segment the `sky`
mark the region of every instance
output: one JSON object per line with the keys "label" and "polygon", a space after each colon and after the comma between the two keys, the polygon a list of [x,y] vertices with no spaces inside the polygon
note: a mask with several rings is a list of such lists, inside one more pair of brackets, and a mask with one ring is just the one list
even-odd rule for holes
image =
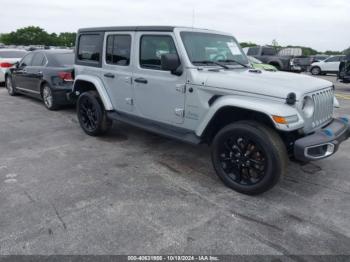
{"label": "sky", "polygon": [[0,0],[0,33],[6,33],[30,25],[40,26],[50,33],[55,32],[73,32],[82,27],[112,26],[127,25],[174,25],[195,27],[219,30],[232,34],[241,42],[248,41],[263,45],[272,43],[274,39],[281,45],[297,45],[308,46],[320,51],[333,50],[342,51],[350,46],[350,0],[344,0],[210,0],[92,0]]}

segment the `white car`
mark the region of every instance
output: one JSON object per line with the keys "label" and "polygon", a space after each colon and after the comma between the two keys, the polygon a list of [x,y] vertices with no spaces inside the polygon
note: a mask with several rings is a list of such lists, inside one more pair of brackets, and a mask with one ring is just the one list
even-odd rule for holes
{"label": "white car", "polygon": [[25,54],[27,54],[27,51],[20,49],[0,49],[0,83],[5,82],[5,75],[8,70],[12,67],[13,67],[16,62],[20,61]]}
{"label": "white car", "polygon": [[310,71],[312,75],[319,75],[324,74],[331,73],[335,74],[338,73],[341,60],[346,56],[340,55],[336,55],[338,56],[332,56],[324,60],[319,62],[315,62],[311,64],[311,66]]}

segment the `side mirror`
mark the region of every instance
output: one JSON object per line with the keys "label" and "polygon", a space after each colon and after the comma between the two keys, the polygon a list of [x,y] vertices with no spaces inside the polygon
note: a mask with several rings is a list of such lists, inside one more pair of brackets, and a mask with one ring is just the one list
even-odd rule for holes
{"label": "side mirror", "polygon": [[19,64],[20,64],[18,61],[13,64],[15,68],[19,68]]}
{"label": "side mirror", "polygon": [[182,73],[182,69],[180,68],[181,64],[179,57],[177,54],[163,54],[161,57],[161,70],[168,71],[175,75],[181,75]]}

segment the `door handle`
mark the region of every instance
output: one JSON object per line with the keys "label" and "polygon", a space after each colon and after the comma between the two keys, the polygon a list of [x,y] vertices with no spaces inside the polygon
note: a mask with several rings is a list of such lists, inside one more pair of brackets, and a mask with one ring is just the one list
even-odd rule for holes
{"label": "door handle", "polygon": [[109,78],[115,78],[115,75],[111,73],[107,73],[103,75],[106,77]]}
{"label": "door handle", "polygon": [[43,76],[43,72],[42,71],[38,71],[40,72],[37,72],[38,77],[39,76]]}
{"label": "door handle", "polygon": [[136,78],[134,81],[138,83],[147,84],[148,82],[148,80],[144,78]]}

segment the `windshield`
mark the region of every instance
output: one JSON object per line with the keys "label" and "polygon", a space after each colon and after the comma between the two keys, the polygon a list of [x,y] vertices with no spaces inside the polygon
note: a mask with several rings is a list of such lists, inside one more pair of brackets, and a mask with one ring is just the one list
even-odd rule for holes
{"label": "windshield", "polygon": [[27,52],[25,51],[0,51],[0,58],[22,58]]}
{"label": "windshield", "polygon": [[208,62],[220,62],[224,64],[236,65],[240,63],[241,64],[248,65],[248,61],[246,56],[243,52],[241,48],[234,38],[230,36],[210,33],[188,32],[181,32],[181,37],[185,47],[188,56],[192,64],[199,65],[208,65]]}

